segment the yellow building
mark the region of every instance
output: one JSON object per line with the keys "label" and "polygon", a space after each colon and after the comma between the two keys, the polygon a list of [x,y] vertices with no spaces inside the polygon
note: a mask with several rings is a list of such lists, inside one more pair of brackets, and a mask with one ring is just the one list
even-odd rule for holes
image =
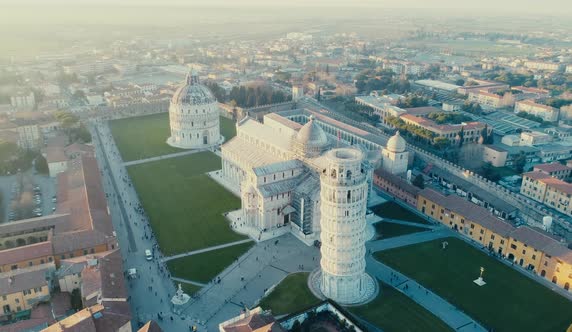
{"label": "yellow building", "polygon": [[54,260],[51,242],[41,242],[39,243],[33,244],[0,251],[1,258],[0,261],[0,272],[7,272],[13,270],[39,265],[52,262]]}
{"label": "yellow building", "polygon": [[563,181],[542,172],[529,172],[523,174],[523,180],[520,193],[535,200],[555,209],[560,212],[568,215],[572,215],[572,209],[571,205],[572,201],[572,184]]}
{"label": "yellow building", "polygon": [[425,189],[418,193],[417,208],[420,212],[468,237],[486,247],[491,251],[547,279],[569,291],[572,283],[572,250],[551,235],[541,230],[525,226],[516,227],[509,223],[495,217],[486,209],[476,205],[456,195],[444,195],[431,189]]}
{"label": "yellow building", "polygon": [[51,277],[56,269],[54,263],[45,264],[16,270],[8,272],[0,273],[0,304],[2,308],[0,312],[0,320],[7,320],[17,318],[19,314],[31,309],[37,304],[49,300],[51,287]]}

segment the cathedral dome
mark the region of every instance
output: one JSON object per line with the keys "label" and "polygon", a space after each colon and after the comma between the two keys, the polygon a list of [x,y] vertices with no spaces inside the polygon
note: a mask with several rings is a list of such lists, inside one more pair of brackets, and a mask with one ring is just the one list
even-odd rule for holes
{"label": "cathedral dome", "polygon": [[199,83],[197,73],[193,72],[186,76],[186,84],[182,85],[175,93],[172,99],[172,103],[178,104],[193,105],[204,105],[209,104],[216,103],[216,99],[209,89],[205,86]]}
{"label": "cathedral dome", "polygon": [[325,133],[318,124],[314,122],[314,117],[310,116],[309,122],[304,125],[299,131],[296,137],[297,141],[306,145],[314,147],[319,147],[327,145],[328,143],[327,137]]}
{"label": "cathedral dome", "polygon": [[406,148],[406,141],[400,134],[398,130],[395,135],[390,138],[387,143],[386,149],[392,152],[398,153],[405,152]]}
{"label": "cathedral dome", "polygon": [[311,115],[309,120],[298,132],[295,139],[295,148],[299,154],[308,157],[314,157],[320,155],[328,146],[328,140],[327,136],[320,126],[314,121],[314,117]]}

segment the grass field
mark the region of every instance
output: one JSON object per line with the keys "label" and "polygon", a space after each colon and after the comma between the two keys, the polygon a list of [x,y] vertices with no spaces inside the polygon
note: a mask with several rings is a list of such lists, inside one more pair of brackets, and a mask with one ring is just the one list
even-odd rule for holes
{"label": "grass field", "polygon": [[417,232],[428,231],[429,229],[421,227],[409,226],[390,222],[386,222],[382,221],[374,224],[375,229],[378,236],[383,239],[400,236]]}
{"label": "grass field", "polygon": [[373,207],[371,209],[376,215],[387,218],[400,220],[405,221],[421,223],[427,224],[428,222],[427,220],[412,212],[398,204],[390,201]]}
{"label": "grass field", "polygon": [[[379,296],[367,305],[348,308],[352,312],[387,332],[412,332],[416,331],[431,332],[451,331],[448,326],[428,311],[397,291],[388,286],[383,285]],[[308,288],[307,283],[309,273],[295,273],[289,275],[266,297],[259,304],[264,309],[270,309],[274,315],[286,314],[305,309],[320,302]]]}
{"label": "grass field", "polygon": [[[376,258],[419,282],[455,305],[488,328],[492,328],[496,331],[531,331],[540,332],[565,331],[572,322],[572,303],[541,285],[526,277],[458,239],[447,238],[449,245],[445,251],[441,249],[442,239],[425,243],[375,253]],[[487,283],[483,288],[472,283],[479,275],[480,266],[485,268],[484,279]]]}
{"label": "grass field", "polygon": [[[191,295],[199,291],[201,288],[200,286],[192,285],[194,284],[185,283],[181,283],[181,286],[183,290],[186,294]],[[178,288],[178,283],[177,286]]]}
{"label": "grass field", "polygon": [[294,273],[289,275],[277,285],[271,293],[262,299],[260,306],[264,309],[270,309],[274,315],[279,315],[286,314],[298,311],[319,303],[321,301],[314,296],[307,286],[307,281],[310,273],[301,272],[299,273]]}
{"label": "grass field", "polygon": [[437,317],[398,291],[380,282],[380,294],[371,302],[365,305],[349,308],[350,311],[387,332],[448,332],[453,330]]}
{"label": "grass field", "polygon": [[[131,161],[178,152],[185,151],[168,145],[166,141],[170,134],[169,120],[168,113],[160,113],[151,115],[122,119],[114,120],[110,122],[110,127],[117,146],[124,161]],[[224,117],[220,117],[221,134],[228,140],[236,135],[236,129],[233,121]]]}
{"label": "grass field", "polygon": [[133,182],[143,206],[150,219],[151,224],[164,254],[171,255],[244,239],[245,237],[233,232],[222,214],[226,212],[240,208],[240,199],[203,173],[221,168],[220,158],[211,152],[202,152],[196,154],[136,165],[128,167],[128,172]]}
{"label": "grass field", "polygon": [[202,283],[207,283],[243,254],[255,244],[251,242],[211,251],[168,261],[167,264],[173,276]]}

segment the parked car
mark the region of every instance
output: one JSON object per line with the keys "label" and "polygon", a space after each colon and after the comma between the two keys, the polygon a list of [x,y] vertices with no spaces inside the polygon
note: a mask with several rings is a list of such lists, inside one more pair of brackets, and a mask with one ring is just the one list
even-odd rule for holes
{"label": "parked car", "polygon": [[146,260],[150,261],[153,260],[153,256],[151,250],[147,249],[146,248],[145,253]]}

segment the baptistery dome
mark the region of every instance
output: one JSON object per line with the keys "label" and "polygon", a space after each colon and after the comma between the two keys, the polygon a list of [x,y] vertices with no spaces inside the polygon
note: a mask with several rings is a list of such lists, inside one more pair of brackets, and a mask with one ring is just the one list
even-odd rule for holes
{"label": "baptistery dome", "polygon": [[184,84],[176,91],[170,103],[169,110],[169,115],[171,135],[166,142],[172,146],[186,149],[207,148],[220,144],[223,139],[220,135],[219,118],[219,108],[216,99],[210,90],[199,82],[198,76],[194,71],[188,75]]}

